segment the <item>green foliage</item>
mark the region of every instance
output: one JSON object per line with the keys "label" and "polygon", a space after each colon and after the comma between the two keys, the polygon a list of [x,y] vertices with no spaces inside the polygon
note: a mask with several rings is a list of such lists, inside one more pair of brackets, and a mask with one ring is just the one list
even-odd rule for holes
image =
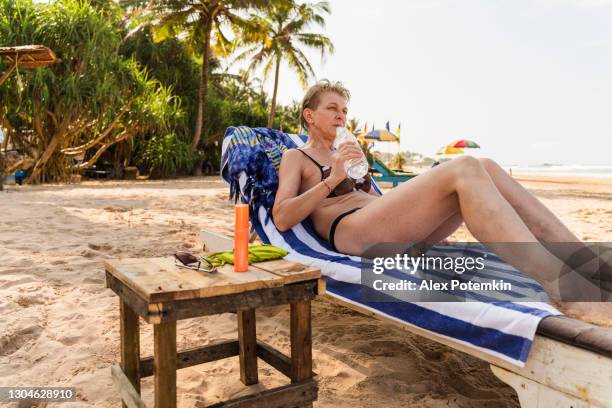
{"label": "green foliage", "polygon": [[150,76],[161,83],[172,87],[172,92],[182,100],[181,105],[189,118],[193,116],[197,107],[200,66],[190,54],[184,44],[173,38],[157,43],[152,40],[151,27],[147,26],[127,37],[121,45],[120,52],[123,56],[133,58],[141,65],[146,68]]}
{"label": "green foliage", "polygon": [[[37,44],[49,46],[61,60],[60,64],[38,69],[19,69],[0,88],[0,122],[7,129],[12,144],[31,160],[37,181],[61,180],[71,173],[72,157],[84,154],[84,168],[98,162],[111,162],[115,165],[136,165],[157,178],[191,173],[194,163],[203,162],[206,167],[218,170],[222,137],[228,126],[266,126],[270,101],[260,81],[245,79],[245,75],[231,75],[219,72],[219,57],[223,57],[222,47],[232,45],[222,39],[222,31],[213,31],[213,54],[208,61],[208,102],[205,108],[205,122],[198,152],[191,152],[190,144],[197,115],[202,66],[201,27],[191,20],[183,25],[166,20],[179,36],[170,35],[162,41],[153,41],[155,30],[146,24],[134,31],[144,18],[136,12],[144,6],[164,4],[171,12],[179,12],[179,1],[149,2],[137,0],[60,0],[46,3],[23,0],[0,0],[0,42],[3,46]],[[268,1],[223,1],[227,8],[214,22],[216,29],[231,22],[236,28],[242,19],[234,12],[252,6],[263,7]],[[279,107],[273,126],[295,134],[298,130],[299,103]],[[165,14],[150,14],[163,19]],[[193,35],[181,36],[193,29]],[[274,0],[281,3],[290,0]],[[211,2],[198,0],[202,4]]]}
{"label": "green foliage", "polygon": [[[150,77],[161,83],[166,93],[164,99],[176,100],[180,107],[180,111],[174,116],[177,120],[167,128],[172,132],[162,137],[158,134],[151,137],[143,137],[135,139],[133,146],[133,160],[146,171],[150,173],[155,177],[164,177],[190,173],[196,157],[189,151],[187,155],[184,149],[189,147],[189,143],[191,139],[190,130],[194,124],[197,107],[199,79],[199,66],[189,54],[183,44],[175,39],[169,39],[156,44],[152,39],[150,27],[146,27],[125,39],[120,49],[122,55],[133,58],[141,65],[145,67]],[[178,154],[173,153],[172,146],[176,147]]]}
{"label": "green foliage", "polygon": [[189,144],[182,141],[174,134],[168,134],[163,136],[155,136],[142,142],[142,151],[137,160],[139,166],[143,166],[153,177],[160,177],[175,176],[180,172],[189,170],[193,164],[193,157]]}
{"label": "green foliage", "polygon": [[[242,76],[213,72],[220,65],[212,59],[210,76],[211,80],[208,90],[208,100],[205,111],[207,120],[203,131],[204,135],[198,154],[205,167],[215,170],[219,168],[221,140],[225,131],[229,126],[243,125],[257,127],[266,125],[269,100],[258,80],[249,81]],[[121,53],[132,56],[148,69],[149,75],[167,86],[172,86],[173,94],[182,101],[181,105],[186,116],[187,127],[173,130],[177,139],[186,143],[191,139],[190,130],[193,126],[197,112],[198,92],[201,65],[197,62],[180,41],[170,38],[158,43],[153,42],[150,28],[144,29],[128,37],[121,48]],[[289,107],[279,106],[279,116],[275,123],[286,131],[296,132],[300,106],[296,103]],[[139,144],[148,140],[139,138],[134,148],[137,163],[152,163],[149,159],[145,159],[141,156],[146,149]],[[183,164],[176,167],[178,173],[190,173]],[[164,172],[153,172],[163,177]],[[194,165],[199,160],[192,160]]]}
{"label": "green foliage", "polygon": [[294,101],[291,105],[287,106],[279,105],[276,110],[273,128],[281,129],[283,131],[287,133],[298,133],[300,129],[301,102]]}
{"label": "green foliage", "polygon": [[153,27],[151,32],[154,42],[160,42],[173,38],[181,38],[191,54],[196,57],[202,57],[201,78],[198,97],[198,112],[196,116],[191,147],[195,151],[199,146],[208,118],[205,114],[208,97],[209,77],[211,54],[211,43],[215,46],[213,50],[225,57],[229,54],[231,46],[222,28],[229,26],[237,27],[245,23],[238,12],[268,6],[268,0],[151,0],[146,7],[141,10],[140,16],[135,19],[134,24],[141,27]]}
{"label": "green foliage", "polygon": [[406,164],[407,160],[406,159],[402,153],[397,153],[393,158],[391,164],[392,168],[397,169],[402,169],[402,167]]}
{"label": "green foliage", "polygon": [[[180,127],[184,117],[178,100],[172,96],[170,89],[149,78],[147,73],[137,62],[118,53],[122,37],[119,28],[121,11],[109,1],[102,10],[94,7],[88,1],[61,0],[50,3],[33,3],[28,0],[0,0],[0,24],[1,42],[6,45],[43,44],[55,51],[61,62],[50,67],[33,70],[20,70],[20,76],[14,75],[0,89],[0,109],[14,131],[12,139],[18,147],[33,159],[35,164],[32,170],[34,181],[43,180],[64,179],[69,173],[70,154],[86,154],[85,166],[92,165],[112,146],[130,138],[166,134],[173,128]],[[23,88],[17,86],[20,78],[24,84]]]}

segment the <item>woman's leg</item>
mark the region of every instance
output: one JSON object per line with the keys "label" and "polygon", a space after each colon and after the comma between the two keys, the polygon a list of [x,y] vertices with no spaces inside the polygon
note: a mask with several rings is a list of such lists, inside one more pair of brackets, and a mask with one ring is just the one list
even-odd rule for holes
{"label": "woman's leg", "polygon": [[[578,242],[579,240],[549,209],[519,183],[511,177],[493,160],[485,158],[479,160],[504,198],[509,202],[535,237],[544,242]],[[434,244],[451,235],[464,221],[459,211],[445,221],[427,237],[422,241],[427,243]]]}
{"label": "woman's leg", "polygon": [[[501,194],[515,210],[535,237],[544,242],[576,242],[580,240],[541,202],[519,183],[511,177],[493,160],[486,158],[478,159],[489,175]],[[458,212],[440,225],[431,235],[424,239],[424,242],[436,243],[452,234],[463,222],[463,216]]]}
{"label": "woman's leg", "polygon": [[501,194],[515,210],[530,230],[540,241],[551,242],[575,242],[580,241],[547,207],[519,183],[511,177],[495,161],[485,158],[479,160],[481,164],[485,169]]}
{"label": "woman's leg", "polygon": [[[612,267],[606,262],[597,263],[598,255],[597,251],[593,251],[583,243],[541,202],[533,195],[506,173],[497,163],[490,159],[478,159],[485,169],[502,195],[513,207],[530,230],[543,244],[547,249],[575,271],[579,272],[582,277],[586,277],[592,284],[598,285],[608,291],[612,285]],[[586,284],[579,276],[573,276],[569,279],[570,285],[579,286]]]}
{"label": "woman's leg", "polygon": [[[388,192],[379,199],[345,218],[336,231],[336,240],[339,250],[361,255],[366,246],[384,242],[421,242],[439,228],[442,223],[459,211],[471,233],[480,241],[488,244],[503,258],[518,269],[526,272],[545,285],[557,277],[563,265],[541,245],[512,207],[500,193],[486,171],[477,159],[466,156],[442,164]],[[511,246],[495,244],[510,242],[532,243],[516,251]],[[555,288],[548,286],[549,294],[556,295]]]}
{"label": "woman's leg", "polygon": [[415,244],[411,250],[411,256],[419,256],[427,252],[429,249],[455,232],[464,222],[460,212],[458,212],[452,215],[447,219],[441,223],[439,227],[433,231],[430,235],[423,239],[423,241]]}
{"label": "woman's leg", "polygon": [[459,211],[452,215],[447,219],[443,221],[441,225],[422,241],[425,243],[430,244],[435,244],[446,238],[451,235],[462,225],[464,221],[462,216]]}
{"label": "woman's leg", "polygon": [[[519,183],[511,177],[493,160],[486,158],[478,159],[489,175],[499,191],[519,215],[532,234],[541,241],[548,242],[576,242],[580,240],[541,202]],[[424,239],[424,242],[436,243],[452,234],[464,221],[459,211],[440,225],[431,235]]]}
{"label": "woman's leg", "polygon": [[460,212],[472,234],[482,242],[537,242],[537,238],[532,234],[512,207],[500,193],[478,160],[467,155],[442,164],[399,186],[350,216],[346,220],[361,220],[365,227],[360,236],[366,241],[376,242],[395,241],[421,241],[431,234],[452,216]]}

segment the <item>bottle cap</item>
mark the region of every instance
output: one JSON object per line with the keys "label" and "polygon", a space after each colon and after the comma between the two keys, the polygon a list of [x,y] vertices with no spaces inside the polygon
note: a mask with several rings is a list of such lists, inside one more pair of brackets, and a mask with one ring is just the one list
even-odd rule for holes
{"label": "bottle cap", "polygon": [[249,229],[249,208],[247,204],[236,204],[235,209],[235,230],[242,229]]}

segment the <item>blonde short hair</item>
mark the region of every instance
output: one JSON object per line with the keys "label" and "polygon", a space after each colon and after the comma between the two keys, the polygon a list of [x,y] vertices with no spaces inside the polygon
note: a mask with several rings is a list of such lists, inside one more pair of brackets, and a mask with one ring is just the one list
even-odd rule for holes
{"label": "blonde short hair", "polygon": [[344,87],[342,83],[338,81],[332,82],[326,79],[324,79],[309,88],[306,93],[302,101],[300,113],[300,123],[303,128],[308,129],[308,125],[303,115],[304,110],[307,108],[314,110],[318,108],[322,94],[328,92],[333,92],[345,98],[348,102],[351,96],[349,90]]}

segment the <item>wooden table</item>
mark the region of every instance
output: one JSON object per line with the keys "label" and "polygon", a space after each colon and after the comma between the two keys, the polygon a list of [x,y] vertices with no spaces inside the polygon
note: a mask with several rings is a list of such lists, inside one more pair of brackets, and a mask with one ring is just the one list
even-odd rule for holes
{"label": "wooden table", "polygon": [[[106,273],[106,285],[120,297],[121,365],[112,366],[113,379],[119,387],[124,407],[144,407],[140,394],[140,379],[154,374],[155,408],[176,407],[176,370],[194,365],[239,355],[241,380],[246,386],[258,383],[257,360],[258,356],[292,380],[290,384],[214,405],[220,407],[242,407],[263,406],[267,407],[308,406],[317,398],[317,386],[312,377],[311,313],[310,302],[316,295],[324,292],[324,283],[319,270],[283,260],[270,261],[250,266],[247,273],[235,273],[232,265],[225,265],[212,275],[175,266],[172,258],[136,258],[105,261]],[[238,339],[176,352],[176,320],[221,313],[236,312],[238,324]],[[291,357],[287,356],[256,339],[255,311],[257,307],[290,304],[290,327]],[[140,359],[139,316],[154,327],[154,356]]]}

